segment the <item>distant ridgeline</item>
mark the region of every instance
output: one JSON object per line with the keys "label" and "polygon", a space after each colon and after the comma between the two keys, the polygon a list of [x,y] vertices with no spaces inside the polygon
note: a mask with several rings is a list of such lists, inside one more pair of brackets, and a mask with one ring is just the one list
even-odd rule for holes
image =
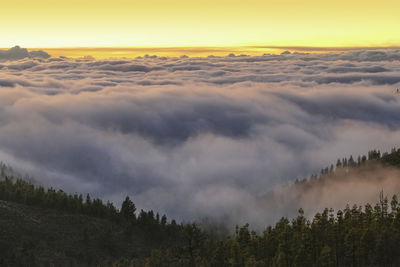
{"label": "distant ridgeline", "polygon": [[315,174],[308,179],[307,178],[300,180],[296,179],[294,184],[304,184],[317,181],[320,179],[334,178],[336,176],[340,176],[359,167],[379,165],[385,167],[391,167],[400,168],[400,149],[392,148],[390,153],[386,152],[382,154],[379,150],[372,150],[368,152],[368,155],[358,156],[356,160],[351,156],[348,158],[337,159],[336,165],[331,164],[331,165],[327,167],[322,169],[319,175]]}
{"label": "distant ridgeline", "polygon": [[[152,211],[142,211],[137,215],[134,203],[127,197],[119,210],[110,203],[104,203],[99,199],[93,199],[88,195],[83,199],[82,195],[68,194],[61,190],[45,189],[18,178],[12,178],[10,169],[1,164],[0,197],[0,266],[400,266],[400,206],[396,194],[389,200],[381,194],[377,205],[371,205],[347,207],[334,213],[332,209],[326,209],[316,215],[310,220],[305,217],[301,208],[297,217],[291,220],[283,218],[273,226],[268,226],[262,234],[249,230],[249,225],[238,227],[233,235],[220,236],[209,229],[204,229],[195,224],[168,222],[166,216],[160,216]],[[378,151],[372,151],[366,156],[357,158],[339,159],[336,165],[323,169],[320,175],[295,183],[300,184],[322,181],[363,166],[381,166],[400,167],[400,149],[394,149],[389,153],[382,154]]]}

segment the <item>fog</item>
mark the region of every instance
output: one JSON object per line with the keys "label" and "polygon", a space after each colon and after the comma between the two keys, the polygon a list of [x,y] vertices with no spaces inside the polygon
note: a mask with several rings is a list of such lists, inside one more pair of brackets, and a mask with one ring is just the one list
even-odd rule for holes
{"label": "fog", "polygon": [[[130,195],[139,209],[153,209],[179,220],[193,220],[206,217],[225,221],[230,225],[248,221],[256,225],[270,223],[281,215],[294,216],[293,208],[277,207],[268,203],[260,207],[259,198],[289,182],[309,175],[345,156],[365,154],[371,149],[386,151],[400,143],[400,96],[395,92],[400,83],[400,50],[383,50],[320,54],[285,53],[281,55],[209,57],[205,58],[171,58],[148,56],[131,59],[96,60],[91,58],[75,59],[25,56],[21,59],[9,56],[0,62],[0,159],[23,172],[32,175],[38,183],[63,189],[69,192],[88,193],[119,204],[126,195]],[[302,197],[298,204],[310,207],[310,214],[319,208],[343,206],[347,202],[365,202],[377,197],[382,186],[397,191],[396,171],[390,171],[384,182],[359,184],[357,179],[351,186],[338,184],[327,185],[315,194],[322,198],[317,200],[313,191]]]}
{"label": "fog", "polygon": [[298,212],[300,208],[303,209],[305,216],[311,220],[317,212],[322,212],[325,208],[333,209],[334,213],[347,207],[351,208],[355,205],[362,206],[369,204],[373,206],[379,202],[379,196],[381,192],[390,201],[393,194],[399,196],[400,188],[400,169],[381,165],[377,163],[370,163],[353,169],[341,168],[336,170],[333,174],[325,175],[322,179],[318,178],[315,180],[309,179],[305,182],[285,184],[278,187],[252,202],[252,208],[247,210],[247,217],[253,219],[252,224],[256,229],[261,230],[266,226],[263,220],[266,215],[268,223],[275,222],[282,217],[294,218]]}

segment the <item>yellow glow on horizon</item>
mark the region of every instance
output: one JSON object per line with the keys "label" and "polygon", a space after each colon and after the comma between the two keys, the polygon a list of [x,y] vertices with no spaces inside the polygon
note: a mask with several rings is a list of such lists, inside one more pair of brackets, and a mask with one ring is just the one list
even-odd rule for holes
{"label": "yellow glow on horizon", "polygon": [[212,46],[216,47],[261,45],[294,46],[387,46],[400,44],[400,1],[396,0],[345,0],[302,0],[149,0],[35,0],[3,0],[0,9],[0,24],[3,25],[0,41],[0,47],[10,47],[16,45],[27,47],[73,47],[134,46],[169,47]]}
{"label": "yellow glow on horizon", "polygon": [[[271,54],[279,54],[288,50],[291,52],[316,53],[332,53],[343,52],[352,50],[369,49],[400,49],[400,46],[360,47],[312,47],[286,46],[276,47],[272,46],[268,47],[262,46],[236,46],[234,47],[75,47],[41,48],[28,48],[28,50],[42,50],[48,53],[53,57],[58,57],[63,56],[71,58],[77,58],[92,57],[96,59],[123,58],[134,58],[147,55],[151,56],[155,55],[159,57],[178,57],[182,56],[197,57],[218,56],[226,56],[232,53],[236,55],[260,56],[266,53]],[[10,48],[0,48],[0,50],[7,50]]]}
{"label": "yellow glow on horizon", "polygon": [[285,51],[286,49],[279,48],[247,47],[66,47],[62,48],[31,48],[28,50],[42,50],[47,52],[53,57],[65,56],[72,58],[81,58],[89,56],[97,59],[116,58],[133,58],[148,55],[150,56],[155,55],[161,57],[178,57],[182,56],[197,57],[206,57],[211,55],[216,56],[226,56],[232,53],[236,55],[244,54],[254,56],[269,53],[276,54]]}

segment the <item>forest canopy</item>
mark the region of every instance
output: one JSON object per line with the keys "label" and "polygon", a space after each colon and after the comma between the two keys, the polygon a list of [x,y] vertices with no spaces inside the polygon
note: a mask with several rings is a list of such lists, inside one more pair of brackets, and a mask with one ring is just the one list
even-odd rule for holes
{"label": "forest canopy", "polygon": [[[165,215],[161,215],[151,210],[137,212],[134,200],[127,196],[119,209],[109,202],[105,203],[100,199],[74,194],[69,194],[61,190],[47,189],[15,176],[15,172],[3,163],[1,169],[0,193],[3,236],[0,245],[3,249],[0,255],[0,264],[8,266],[30,262],[34,265],[57,264],[57,251],[53,256],[43,256],[53,249],[45,244],[50,241],[45,238],[41,240],[30,232],[33,222],[25,222],[27,225],[16,230],[6,223],[11,207],[25,213],[49,211],[54,210],[53,217],[71,216],[79,219],[79,223],[57,228],[58,232],[62,233],[70,227],[74,230],[71,241],[83,254],[71,248],[67,249],[60,244],[67,241],[61,239],[53,241],[60,250],[64,258],[74,265],[157,266],[398,266],[400,262],[400,206],[397,194],[387,198],[382,191],[376,205],[348,206],[336,211],[327,208],[317,213],[311,218],[305,217],[303,209],[299,209],[298,216],[292,219],[282,218],[273,225],[268,226],[261,232],[252,231],[249,224],[237,227],[233,233],[228,233],[218,225],[169,221]],[[393,149],[389,154],[374,150],[364,156],[339,159],[336,164],[323,169],[319,175],[314,175],[309,179],[297,181],[291,186],[297,186],[327,179],[338,179],[334,174],[344,168],[349,170],[367,164],[400,167],[400,149]],[[99,225],[99,231],[91,232],[87,226],[95,222]],[[48,235],[51,227],[41,229],[43,236]],[[7,244],[4,238],[8,235],[12,237]],[[81,241],[77,245],[74,236]],[[25,206],[33,207],[28,211]],[[46,214],[41,220],[47,220]]]}

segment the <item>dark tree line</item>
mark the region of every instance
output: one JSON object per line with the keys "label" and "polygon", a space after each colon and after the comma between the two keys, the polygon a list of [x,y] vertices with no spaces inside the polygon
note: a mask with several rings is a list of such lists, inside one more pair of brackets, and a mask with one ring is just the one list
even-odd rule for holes
{"label": "dark tree line", "polygon": [[[1,175],[0,180],[0,200],[17,203],[47,210],[53,210],[52,215],[63,219],[65,215],[77,215],[67,217],[80,222],[76,227],[83,227],[76,230],[71,238],[77,241],[77,248],[66,251],[53,251],[51,243],[56,242],[58,247],[65,247],[68,242],[62,239],[56,240],[49,238],[44,240],[36,235],[30,235],[29,225],[24,225],[24,221],[20,222],[25,228],[17,230],[17,234],[11,235],[13,242],[5,240],[4,236],[10,237],[9,233],[0,232],[0,266],[46,266],[98,266],[110,266],[110,259],[119,258],[124,255],[141,258],[149,256],[152,250],[168,246],[178,246],[183,243],[183,224],[177,224],[175,220],[169,221],[166,216],[152,211],[136,210],[136,206],[129,197],[125,198],[119,210],[110,202],[104,203],[100,198],[93,198],[89,195],[71,194],[51,188],[46,189],[23,179],[3,164],[0,164]],[[50,231],[44,230],[43,235],[48,236],[70,234],[71,228],[65,229],[59,227],[56,234]],[[55,253],[61,253],[64,258],[68,258],[68,262],[60,262]],[[4,219],[11,214],[6,214],[5,217],[0,212],[0,229]],[[89,223],[98,227],[97,231],[86,228]],[[43,262],[39,255],[53,254]],[[68,227],[75,223],[71,222]]]}
{"label": "dark tree line", "polygon": [[341,171],[339,175],[342,175],[344,170],[344,172],[348,172],[352,170],[356,170],[358,167],[375,164],[382,165],[380,166],[400,167],[400,149],[393,148],[390,153],[388,152],[382,153],[378,150],[372,150],[368,152],[368,155],[359,156],[355,160],[352,155],[349,158],[345,157],[341,159],[339,158],[336,163],[321,169],[320,173],[319,175],[315,174],[311,175],[308,179],[306,178],[300,180],[298,179],[295,180],[295,184],[307,183],[328,178],[334,178],[336,171]]}
{"label": "dark tree line", "polygon": [[[40,207],[60,210],[67,213],[75,213],[104,219],[124,228],[124,241],[115,238],[112,231],[104,234],[104,245],[115,260],[113,266],[312,266],[344,266],[380,266],[385,267],[400,266],[400,205],[396,194],[389,201],[382,192],[376,205],[348,206],[342,210],[325,209],[310,219],[306,218],[302,209],[295,219],[283,218],[260,233],[251,230],[248,224],[236,228],[233,234],[222,237],[218,237],[194,223],[177,224],[174,220],[168,222],[166,217],[152,211],[137,211],[134,202],[127,196],[119,210],[111,203],[104,203],[99,199],[92,199],[89,195],[67,194],[61,190],[47,189],[17,178],[10,178],[10,172],[2,169],[3,178],[0,182],[0,199]],[[374,150],[356,159],[352,157],[339,159],[336,164],[323,169],[320,175],[314,175],[310,178],[296,183],[308,183],[315,180],[335,179],[335,172],[351,170],[367,164],[371,166],[375,164],[400,167],[400,149],[393,149],[389,154]],[[146,243],[151,253],[141,255],[135,254],[116,257],[118,250],[126,244],[133,244],[139,238]],[[91,251],[90,245],[86,245],[85,251]],[[83,236],[84,241],[91,238]]]}
{"label": "dark tree line", "polygon": [[[297,217],[291,220],[283,218],[273,226],[269,226],[261,233],[250,230],[248,224],[241,227],[236,227],[235,233],[222,239],[215,238],[195,224],[184,225],[183,235],[185,242],[183,246],[175,247],[154,251],[151,257],[144,259],[125,259],[120,266],[317,266],[349,266],[353,267],[362,266],[376,266],[389,267],[400,266],[400,207],[397,195],[393,196],[389,201],[381,192],[378,203],[373,206],[369,204],[363,206],[348,206],[342,210],[335,211],[327,208],[310,219],[306,218],[301,208]],[[307,183],[327,179],[335,179],[334,172],[339,171],[347,171],[368,164],[375,164],[396,167],[400,167],[400,149],[392,149],[391,153],[385,153],[375,150],[369,152],[367,156],[360,156],[355,160],[352,156],[338,160],[336,165],[323,169],[320,175],[314,175],[308,180],[298,181],[298,183]]]}
{"label": "dark tree line", "polygon": [[395,266],[400,266],[400,207],[397,196],[393,196],[390,202],[381,195],[380,200],[376,205],[372,206],[368,204],[363,207],[359,206],[347,207],[343,210],[335,212],[330,208],[316,214],[311,221],[304,217],[303,211],[299,209],[299,215],[294,219],[283,218],[273,226],[268,226],[263,233],[257,233],[249,229],[249,225],[237,227],[235,233],[222,240],[216,239],[209,235],[194,224],[188,224],[183,227],[184,244],[177,247],[172,247],[154,251],[150,258],[142,259],[121,260],[115,263],[118,266],[237,266],[353,266],[380,266],[384,267]]}
{"label": "dark tree line", "polygon": [[119,211],[115,208],[113,204],[109,202],[105,203],[100,199],[93,199],[87,194],[85,198],[81,195],[75,194],[68,194],[62,190],[56,190],[52,188],[45,189],[43,186],[36,186],[33,184],[20,178],[14,178],[6,176],[0,182],[0,199],[2,200],[11,201],[23,204],[55,209],[61,210],[74,213],[78,213],[103,218],[107,218],[113,220],[117,220],[123,217]]}
{"label": "dark tree line", "polygon": [[[124,223],[130,225],[138,225],[144,228],[152,228],[159,227],[176,226],[176,221],[167,222],[166,214],[161,216],[153,211],[147,211],[141,210],[137,215],[136,207],[132,200],[127,196],[123,202],[119,211],[112,202],[108,202],[104,203],[100,198],[92,198],[88,193],[85,198],[80,194],[69,194],[61,190],[56,190],[52,188],[45,189],[43,186],[37,186],[32,183],[21,178],[15,178],[5,175],[0,180],[0,200],[9,201],[29,205],[54,209],[67,212],[86,215],[110,220],[119,223]],[[0,169],[5,166],[3,163]]]}

